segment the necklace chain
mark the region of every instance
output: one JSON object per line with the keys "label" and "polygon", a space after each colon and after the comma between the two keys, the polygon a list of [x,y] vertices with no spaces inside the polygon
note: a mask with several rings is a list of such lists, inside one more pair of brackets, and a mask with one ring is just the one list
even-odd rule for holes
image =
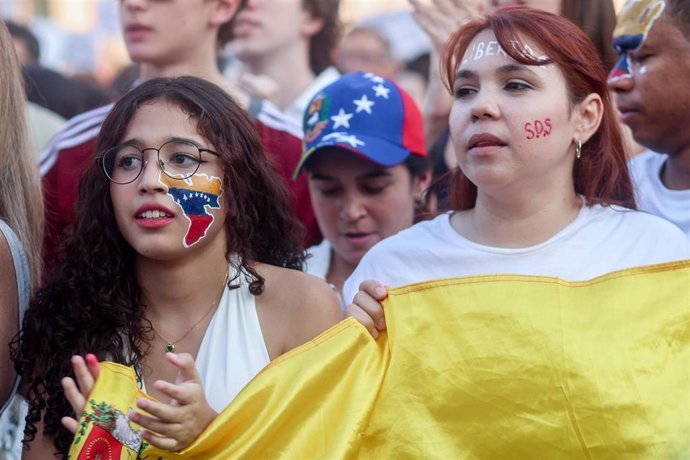
{"label": "necklace chain", "polygon": [[210,306],[209,308],[200,319],[189,328],[186,333],[176,340],[172,341],[166,340],[158,331],[150,320],[149,321],[154,332],[166,345],[165,346],[167,352],[175,352],[175,345],[187,337],[214,309],[214,307],[217,307],[221,299],[224,292],[229,279],[229,269],[226,274],[220,294]]}

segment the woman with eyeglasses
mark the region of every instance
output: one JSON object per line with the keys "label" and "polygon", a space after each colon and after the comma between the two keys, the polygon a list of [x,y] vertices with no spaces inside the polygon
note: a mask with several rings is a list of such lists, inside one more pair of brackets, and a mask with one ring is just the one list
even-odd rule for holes
{"label": "woman with eyeglasses", "polygon": [[[211,83],[192,77],[146,81],[120,100],[104,122],[95,151],[100,152],[80,183],[76,224],[65,249],[66,259],[54,270],[28,310],[20,337],[15,344],[15,362],[25,380],[30,412],[26,424],[31,448],[27,453],[45,459],[48,452],[67,453],[77,424],[73,413],[80,414],[97,369],[97,358],[133,366],[141,386],[158,401],[142,400],[129,420],[145,428],[144,441],[162,449],[178,450],[190,443],[260,370],[272,360],[317,335],[341,319],[337,300],[325,282],[300,272],[302,266],[301,229],[291,210],[285,189],[266,158],[248,115],[223,91]],[[61,387],[61,377],[72,374],[73,364],[79,389],[69,377]]]}

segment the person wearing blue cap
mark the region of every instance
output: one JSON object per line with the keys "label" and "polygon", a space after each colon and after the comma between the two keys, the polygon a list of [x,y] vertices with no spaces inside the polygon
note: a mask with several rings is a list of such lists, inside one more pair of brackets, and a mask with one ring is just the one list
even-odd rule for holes
{"label": "person wearing blue cap", "polygon": [[381,240],[414,224],[415,212],[421,206],[425,189],[429,186],[431,175],[424,142],[424,128],[421,113],[412,98],[392,81],[370,73],[354,72],[345,75],[319,92],[310,102],[304,115],[305,151],[295,171],[295,179],[304,170],[307,174],[312,204],[324,239],[321,244],[309,248],[306,271],[324,279],[340,294],[344,283],[368,249]]}

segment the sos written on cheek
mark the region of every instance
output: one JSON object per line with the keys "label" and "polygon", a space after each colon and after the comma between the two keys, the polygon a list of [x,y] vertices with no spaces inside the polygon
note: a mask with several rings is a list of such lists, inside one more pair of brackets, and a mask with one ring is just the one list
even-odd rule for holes
{"label": "sos written on cheek", "polygon": [[530,140],[535,139],[546,137],[551,133],[552,127],[550,118],[547,118],[542,121],[541,120],[537,120],[530,122],[525,123],[524,128],[527,134],[526,139]]}

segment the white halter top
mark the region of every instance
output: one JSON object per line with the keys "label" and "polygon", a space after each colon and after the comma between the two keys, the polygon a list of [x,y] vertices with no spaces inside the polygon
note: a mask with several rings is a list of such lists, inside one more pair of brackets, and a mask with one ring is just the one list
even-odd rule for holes
{"label": "white halter top", "polygon": [[248,283],[241,274],[232,284],[241,283],[240,288],[230,289],[226,287],[216,311],[205,333],[196,358],[196,366],[199,372],[208,403],[215,411],[220,412],[233,400],[244,386],[269,363],[270,359],[259,322],[254,295],[249,292]]}

